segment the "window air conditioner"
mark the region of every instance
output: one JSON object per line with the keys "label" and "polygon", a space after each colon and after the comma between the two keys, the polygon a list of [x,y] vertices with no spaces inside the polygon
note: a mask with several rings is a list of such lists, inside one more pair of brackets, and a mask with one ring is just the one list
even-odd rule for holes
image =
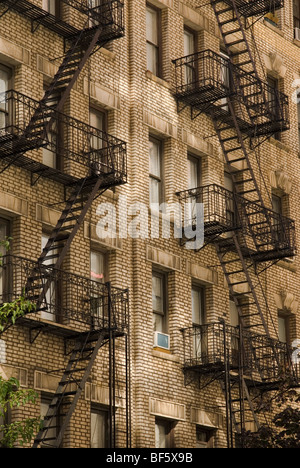
{"label": "window air conditioner", "polygon": [[295,28],[295,39],[299,41],[300,41],[300,28]]}
{"label": "window air conditioner", "polygon": [[170,349],[170,337],[168,334],[164,334],[160,332],[154,332],[154,347],[159,347],[168,350]]}

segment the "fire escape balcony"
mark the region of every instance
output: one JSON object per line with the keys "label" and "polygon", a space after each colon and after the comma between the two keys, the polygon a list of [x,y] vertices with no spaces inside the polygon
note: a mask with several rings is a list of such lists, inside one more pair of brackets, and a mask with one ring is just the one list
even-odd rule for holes
{"label": "fire escape balcony", "polygon": [[242,365],[245,377],[256,386],[271,388],[277,384],[283,376],[291,378],[296,386],[300,386],[300,365],[293,357],[295,349],[284,343],[266,336],[253,333],[240,327],[234,327],[221,322],[195,326],[183,329],[184,358],[183,369],[184,373],[192,372],[202,375],[224,372],[227,365],[231,371],[238,371]]}
{"label": "fire escape balcony", "polygon": [[[240,14],[246,17],[261,16],[270,12],[280,9],[284,7],[284,0],[235,0],[236,7]],[[233,8],[233,2],[230,0],[222,0],[222,2]],[[220,3],[220,1],[216,1],[215,3]]]}
{"label": "fire escape balcony", "polygon": [[[231,243],[234,250],[234,245],[229,234],[224,237],[225,233],[236,231],[241,240],[241,248],[245,257],[251,257],[258,261],[272,260],[294,256],[296,252],[295,221],[258,204],[230,191],[216,184],[212,184],[177,193],[181,207],[183,225],[181,243],[185,244],[193,239],[192,232],[196,233],[197,223],[203,222],[204,234],[204,244],[220,241],[230,249]],[[204,209],[203,221],[197,209],[197,204],[202,204]],[[189,237],[184,235],[188,231]]]}
{"label": "fire escape balcony", "polygon": [[175,85],[174,94],[180,104],[181,102],[184,108],[190,106],[196,109],[200,112],[206,112],[219,101],[227,98],[234,93],[228,84],[228,77],[230,73],[230,62],[220,55],[210,50],[206,50],[174,60],[175,69]]}
{"label": "fire escape balcony", "polygon": [[210,50],[205,50],[173,61],[175,68],[175,83],[174,94],[177,100],[179,112],[190,105],[192,112],[192,117],[197,117],[200,113],[205,113],[217,120],[221,120],[230,127],[234,128],[234,122],[228,106],[228,98],[233,104],[236,111],[235,117],[241,131],[250,137],[269,136],[277,132],[281,132],[289,129],[289,101],[287,96],[239,67],[234,65],[225,57]]}
{"label": "fire escape balcony", "polygon": [[66,39],[72,39],[80,34],[81,30],[85,30],[85,35],[87,39],[100,24],[103,28],[102,33],[99,39],[99,43],[101,43],[122,37],[124,34],[124,21],[123,12],[124,4],[122,0],[102,0],[100,5],[93,7],[90,6],[90,2],[86,0],[63,0],[63,2],[78,10],[88,17],[83,20],[81,28],[76,27],[62,20],[58,17],[48,12],[29,1],[25,0],[0,0],[0,5],[7,7],[2,14],[2,16],[11,9],[28,18],[32,24],[32,33],[36,30],[40,24],[60,35]]}
{"label": "fire escape balcony", "polygon": [[47,328],[52,332],[66,337],[91,330],[96,332],[105,330],[114,332],[115,336],[123,336],[128,327],[128,290],[114,287],[109,283],[100,283],[79,275],[40,264],[25,258],[11,255],[7,255],[2,258],[2,264],[0,268],[0,304],[17,301],[22,297],[36,305],[35,311],[18,319],[18,323],[22,324],[36,331]]}
{"label": "fire escape balcony", "polygon": [[[84,178],[90,178],[91,182],[98,177],[103,177],[102,188],[126,183],[127,179],[127,168],[126,143],[112,136],[85,123],[54,110],[14,90],[11,90],[0,94],[0,160],[7,166],[13,164],[30,171],[35,181],[42,176],[67,185],[74,183]],[[42,155],[33,151],[39,149],[54,156],[60,163],[60,168],[50,167],[41,162]],[[28,151],[32,151],[32,157],[24,154]]]}

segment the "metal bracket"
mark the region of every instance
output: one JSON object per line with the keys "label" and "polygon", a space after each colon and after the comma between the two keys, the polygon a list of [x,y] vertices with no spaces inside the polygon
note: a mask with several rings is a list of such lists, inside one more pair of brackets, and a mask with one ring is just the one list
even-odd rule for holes
{"label": "metal bracket", "polygon": [[29,331],[29,336],[30,344],[33,344],[44,329],[47,326],[45,325],[41,325],[39,326],[34,328],[30,328]]}

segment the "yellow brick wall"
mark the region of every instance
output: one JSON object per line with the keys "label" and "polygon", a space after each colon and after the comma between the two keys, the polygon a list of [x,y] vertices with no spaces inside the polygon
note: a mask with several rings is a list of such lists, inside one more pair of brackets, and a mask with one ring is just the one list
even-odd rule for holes
{"label": "yellow brick wall", "polygon": [[[149,134],[159,136],[164,142],[165,202],[176,202],[175,193],[187,187],[187,151],[202,157],[203,184],[224,184],[224,161],[211,119],[203,114],[192,121],[189,107],[179,113],[172,92],[174,72],[171,60],[183,56],[183,25],[193,26],[198,33],[199,47],[219,51],[220,38],[212,9],[208,5],[199,9],[197,0],[153,0],[152,4],[162,10],[163,79],[158,79],[146,70],[145,2],[140,0],[126,0],[125,5],[125,37],[118,40],[93,55],[81,74],[65,107],[65,112],[76,118],[88,123],[89,104],[105,108],[105,103],[88,92],[89,84],[105,89],[116,105],[107,105],[109,133],[127,142],[128,158],[128,184],[108,192],[95,201],[85,220],[95,226],[99,220],[96,212],[98,204],[102,201],[117,203],[120,195],[127,195],[128,204],[135,202],[149,204],[149,165],[148,142]],[[225,416],[224,400],[220,386],[216,381],[201,391],[198,380],[185,386],[183,370],[183,343],[181,329],[192,325],[191,306],[191,286],[194,279],[187,268],[191,262],[214,272],[216,281],[206,282],[207,320],[216,321],[222,317],[229,323],[229,295],[214,248],[210,246],[199,252],[190,251],[180,246],[178,239],[123,239],[121,249],[109,250],[109,278],[113,285],[130,289],[131,398],[132,418],[132,443],[134,447],[155,447],[155,415],[149,412],[149,398],[185,405],[185,417],[176,424],[174,435],[176,447],[196,447],[196,424],[191,420],[192,408]],[[2,207],[1,214],[13,219],[13,253],[35,260],[39,255],[42,230],[52,228],[37,219],[37,205],[58,210],[63,208],[64,190],[60,184],[41,178],[36,185],[31,186],[30,174],[22,169],[12,166],[0,175],[2,196],[0,204],[5,207],[5,193],[21,198],[28,203],[28,213],[13,213]],[[23,63],[1,52],[1,62],[14,65],[14,88],[35,99],[43,97],[43,82],[50,79],[38,70],[38,56],[59,66],[64,50],[63,39],[41,25],[33,35],[29,20],[13,12],[9,12],[1,18],[0,39],[12,41],[17,49],[24,47],[29,51],[29,60]],[[298,237],[300,216],[298,190],[300,179],[297,106],[290,101],[291,129],[283,135],[280,143],[270,138],[251,156],[254,170],[266,203],[270,207],[267,193],[271,190],[270,173],[277,171],[285,172],[292,184],[289,200],[289,216],[295,219]],[[3,336],[7,351],[5,364],[16,367],[25,367],[28,372],[28,387],[34,387],[34,370],[50,373],[64,368],[67,363],[63,339],[42,332],[31,345],[28,330],[17,325]],[[254,25],[254,32],[260,56],[276,52],[282,59],[286,72],[280,83],[282,91],[290,97],[293,91],[292,84],[300,70],[299,46],[293,40],[291,18],[292,0],[287,0],[280,31],[262,20]],[[299,300],[299,260],[297,256],[294,261],[283,261],[259,275],[269,306],[269,312],[265,307],[263,294],[258,292],[269,327],[275,337],[277,323],[277,307],[275,298],[287,292]],[[170,355],[153,349],[152,300],[151,274],[153,266],[168,271]],[[65,447],[90,447],[90,404],[82,395],[63,443]],[[69,271],[89,278],[89,256],[92,242],[85,236],[83,226],[74,240],[63,266]],[[89,381],[103,387],[108,385],[108,362],[107,349],[101,349]],[[173,269],[155,265],[147,258],[148,247],[179,257],[181,268]],[[83,17],[75,10],[64,6],[63,18],[74,25],[82,25]],[[214,438],[215,447],[226,447],[226,428],[223,420]],[[300,316],[298,310],[292,319],[291,342],[299,336]],[[41,161],[41,150],[29,153],[32,157]],[[124,429],[125,411],[119,408],[118,412]],[[39,415],[38,403],[31,414]],[[104,243],[95,243],[98,248],[103,249]],[[119,444],[124,447],[124,441],[120,435]],[[258,62],[258,66],[266,71],[266,67]],[[41,1],[35,0],[35,4],[41,6]]]}

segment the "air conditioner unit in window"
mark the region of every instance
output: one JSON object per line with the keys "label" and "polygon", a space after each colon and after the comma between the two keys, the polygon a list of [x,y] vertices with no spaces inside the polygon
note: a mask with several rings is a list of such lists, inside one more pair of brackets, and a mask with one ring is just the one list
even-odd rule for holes
{"label": "air conditioner unit in window", "polygon": [[154,332],[154,347],[157,347],[162,348],[168,350],[170,349],[170,337],[168,334],[164,334],[160,332]]}
{"label": "air conditioner unit in window", "polygon": [[299,41],[300,41],[300,28],[295,28],[295,39]]}

